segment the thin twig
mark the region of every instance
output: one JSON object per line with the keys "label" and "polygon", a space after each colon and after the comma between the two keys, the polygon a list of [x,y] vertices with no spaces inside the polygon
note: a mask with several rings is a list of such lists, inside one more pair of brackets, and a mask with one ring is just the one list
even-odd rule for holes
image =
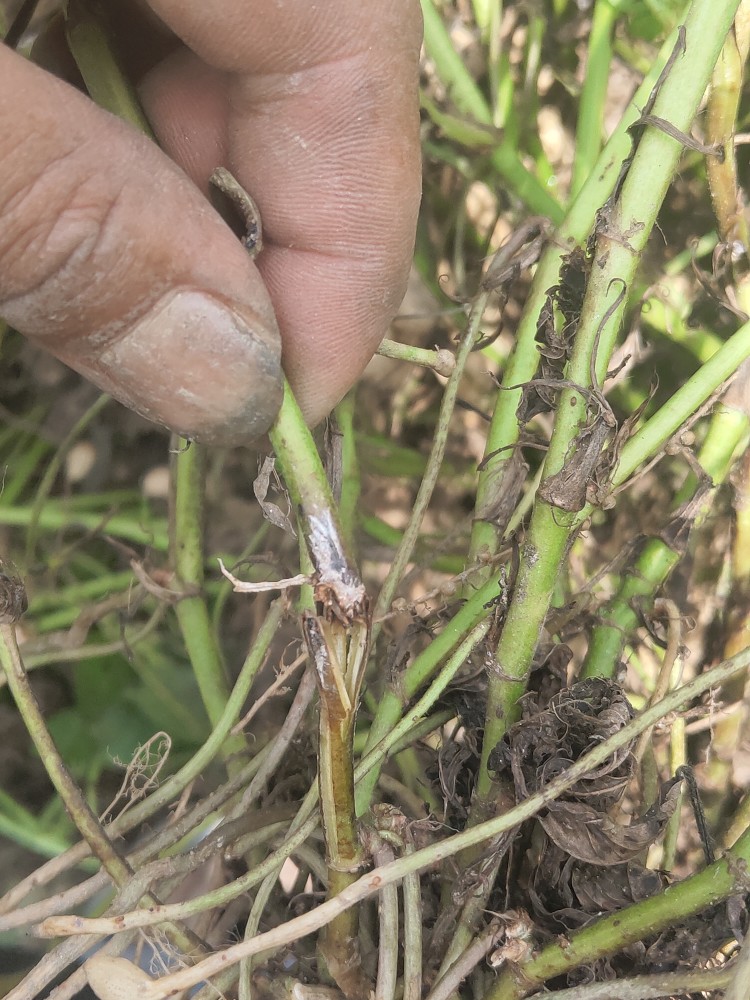
{"label": "thin twig", "polygon": [[[398,882],[407,874],[423,870],[467,848],[493,838],[530,818],[595,768],[667,713],[678,710],[685,704],[743,670],[750,664],[750,648],[697,678],[676,692],[668,694],[660,705],[651,707],[576,762],[541,791],[529,797],[504,815],[487,821],[364,875],[340,894],[313,910],[255,938],[216,953],[189,969],[152,983],[148,990],[138,994],[146,1000],[159,1000],[175,991],[189,988],[245,957],[292,942],[323,927],[339,913],[376,893],[386,885]],[[170,907],[163,906],[150,913],[136,912],[123,917],[122,922],[115,925],[112,921],[80,918],[55,918],[47,923],[46,931],[52,933],[116,933],[125,927],[143,926],[165,917]],[[716,864],[726,867],[725,861]]]}
{"label": "thin twig", "polygon": [[[477,297],[455,358],[455,367],[451,373],[444,391],[429,457],[412,509],[410,517],[386,578],[381,587],[373,612],[375,622],[388,612],[393,598],[417,542],[422,521],[432,496],[444,457],[450,422],[454,409],[459,386],[466,364],[479,334],[479,329],[484,310],[491,295],[490,291],[483,291]],[[373,629],[373,642],[379,630],[376,625]]]}
{"label": "thin twig", "polygon": [[274,680],[253,703],[244,717],[234,725],[232,732],[246,728],[252,719],[265,704],[277,694],[287,690],[284,686],[298,669],[305,664],[307,656],[303,653],[291,663],[282,667]]}
{"label": "thin twig", "polygon": [[[403,979],[404,985],[403,1000],[421,1000],[422,994],[423,960],[422,934],[423,928],[423,920],[421,890],[419,873],[413,872],[404,876],[403,883],[403,911],[404,933],[403,958]],[[410,832],[407,829],[405,849],[405,855],[412,855],[415,850]]]}
{"label": "thin twig", "polygon": [[450,967],[434,986],[426,1000],[448,1000],[455,992],[463,981],[492,949],[497,942],[499,935],[503,933],[504,927],[500,921],[492,921],[485,933],[478,935]]}
{"label": "thin twig", "polygon": [[[379,922],[378,949],[378,964],[374,1000],[395,1000],[398,967],[399,933],[398,893],[396,885],[389,885],[383,889],[378,898]],[[379,845],[372,857],[377,868],[396,859],[393,848],[381,840]]]}

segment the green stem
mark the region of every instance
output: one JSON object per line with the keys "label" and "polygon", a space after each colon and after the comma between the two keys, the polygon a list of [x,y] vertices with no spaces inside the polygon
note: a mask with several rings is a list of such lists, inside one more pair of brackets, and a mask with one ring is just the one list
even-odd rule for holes
{"label": "green stem", "polygon": [[[229,687],[218,643],[206,601],[202,591],[204,580],[204,503],[206,452],[202,445],[182,443],[174,449],[172,464],[171,560],[178,580],[186,595],[175,606],[175,613],[206,712],[213,728],[223,715],[229,696]],[[222,752],[226,760],[247,749],[242,735],[228,736]]]}
{"label": "green stem", "polygon": [[355,392],[351,391],[336,408],[335,414],[342,440],[341,453],[341,490],[338,508],[344,542],[349,551],[354,552],[354,534],[361,488],[361,480],[356,445],[354,426]]}
{"label": "green stem", "polygon": [[[433,0],[421,0],[424,27],[425,47],[430,57],[435,63],[438,75],[447,88],[451,98],[459,110],[471,116],[481,124],[492,126],[492,114],[487,102],[452,43],[450,36],[436,7]],[[561,207],[537,178],[525,168],[516,150],[506,141],[501,141],[491,155],[491,162],[498,174],[506,181],[510,188],[534,213],[546,216],[556,222],[560,222],[563,214]]]}
{"label": "green stem", "polygon": [[[750,356],[750,321],[738,329],[707,362],[703,364],[623,446],[618,465],[612,477],[612,486],[618,487],[625,483],[641,465],[660,450],[681,427],[730,378]],[[592,508],[588,507],[581,512],[579,520],[589,516]]]}
{"label": "green stem", "polygon": [[[509,388],[525,383],[533,377],[539,362],[536,340],[537,321],[549,288],[557,284],[564,247],[570,248],[584,243],[595,221],[596,213],[612,194],[623,161],[630,153],[632,142],[628,129],[638,118],[675,44],[675,32],[662,47],[658,58],[631,101],[579,194],[568,211],[564,221],[539,262],[517,331],[513,353],[503,375],[503,391],[498,394],[487,439],[483,467],[479,478],[475,508],[477,512],[493,507],[493,498],[502,486],[511,448],[518,440],[519,428],[516,414],[522,390]],[[501,541],[494,525],[478,516],[473,526],[468,562],[475,563],[479,550],[486,549],[494,555]]]}
{"label": "green stem", "polygon": [[618,4],[609,0],[596,0],[588,38],[585,77],[580,99],[576,136],[571,193],[574,197],[579,193],[593,170],[600,155],[604,125],[604,114],[612,57],[612,38],[616,19],[618,15]]}
{"label": "green stem", "polygon": [[107,6],[94,0],[68,0],[65,10],[65,26],[67,41],[90,96],[97,104],[126,121],[147,136],[154,138],[150,126],[142,111],[134,88],[120,66],[113,48],[104,12]]}
{"label": "green stem", "polygon": [[[596,249],[566,379],[577,385],[591,388],[592,376],[600,383],[605,377],[625,305],[624,289],[630,288],[644,248],[682,151],[680,142],[652,126],[644,132],[624,180],[620,197],[610,211],[606,229],[597,234]],[[488,767],[489,754],[519,715],[519,704],[567,546],[580,520],[570,519],[549,500],[537,499],[522,551],[514,592],[496,654],[496,668],[490,675],[484,740],[475,801],[480,815],[497,790]],[[653,112],[684,131],[689,129],[739,0],[695,0],[684,23],[687,58],[678,58],[660,88]],[[577,438],[590,416],[586,393],[567,388],[560,393],[552,437],[544,466],[546,478],[562,470],[575,451]],[[637,437],[651,440],[647,429],[653,420],[625,445],[615,483],[632,457]],[[693,377],[700,381],[713,358]]]}
{"label": "green stem", "polygon": [[507,969],[486,995],[485,1000],[519,1000],[535,987],[549,979],[613,953],[696,914],[727,898],[739,889],[738,866],[750,861],[750,832],[746,832],[723,859],[709,866],[701,872],[667,888],[663,892],[618,911],[571,935],[562,943],[557,941],[545,947],[536,957],[513,970]]}

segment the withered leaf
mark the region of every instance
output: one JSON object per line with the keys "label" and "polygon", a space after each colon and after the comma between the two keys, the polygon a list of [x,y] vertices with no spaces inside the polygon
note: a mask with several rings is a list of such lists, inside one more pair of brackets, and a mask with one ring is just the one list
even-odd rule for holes
{"label": "withered leaf", "polygon": [[[539,712],[533,693],[524,701],[524,719],[512,727],[490,756],[490,766],[499,773],[511,770],[518,800],[542,788],[590,749],[620,730],[633,717],[633,710],[619,685],[601,678],[591,678],[577,683],[555,695],[545,710]],[[631,775],[633,762],[630,745],[625,745],[600,766],[587,774],[565,795],[568,800],[585,799],[591,807],[606,810],[617,801]]]}
{"label": "withered leaf", "polygon": [[546,833],[556,845],[576,859],[595,865],[615,865],[631,859],[648,847],[658,838],[677,805],[680,785],[679,780],[672,780],[665,787],[659,801],[650,808],[641,819],[625,826],[613,821],[606,812],[601,812],[582,802],[553,802],[549,804],[547,813],[539,817],[539,821]]}
{"label": "withered leaf", "polygon": [[499,473],[493,470],[489,472],[489,485],[483,502],[476,512],[475,520],[487,521],[495,525],[500,536],[504,534],[521,495],[529,467],[523,457],[519,447],[512,452],[509,460],[500,467]]}
{"label": "withered leaf", "polygon": [[607,466],[607,450],[605,446],[612,432],[612,426],[603,411],[591,418],[589,424],[581,429],[574,442],[572,453],[560,470],[544,479],[538,488],[538,496],[549,504],[567,512],[575,513],[583,509],[587,502],[592,499],[588,491],[593,481],[598,479],[596,474],[601,466]]}
{"label": "withered leaf", "polygon": [[581,906],[587,913],[610,912],[654,895],[661,891],[667,883],[665,873],[646,868],[637,862],[632,861],[625,864],[604,867],[590,865],[583,863],[575,863],[571,870],[571,885]]}
{"label": "withered leaf", "polygon": [[271,476],[275,467],[275,460],[273,456],[267,456],[263,462],[256,478],[253,483],[253,492],[262,509],[264,517],[273,524],[296,537],[296,533],[288,515],[283,512],[278,505],[267,499]]}

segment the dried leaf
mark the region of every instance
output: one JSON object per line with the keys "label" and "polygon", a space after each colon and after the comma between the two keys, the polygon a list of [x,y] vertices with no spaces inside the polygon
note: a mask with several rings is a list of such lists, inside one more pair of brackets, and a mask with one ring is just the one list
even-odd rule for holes
{"label": "dried leaf", "polygon": [[296,537],[296,533],[288,515],[283,512],[278,505],[266,499],[269,490],[270,480],[275,468],[275,458],[267,455],[263,462],[256,478],[253,483],[253,492],[261,507],[265,518],[276,526]]}
{"label": "dried leaf", "polygon": [[[513,776],[517,801],[541,789],[589,750],[620,730],[633,717],[633,710],[619,685],[601,678],[592,678],[575,684],[554,696],[545,710],[536,711],[537,702],[532,694],[524,701],[524,718],[512,728],[491,754],[490,767],[499,773],[509,769]],[[608,761],[590,772],[566,793],[566,801],[583,799],[594,809],[607,810],[617,801],[632,773],[633,762],[629,743],[615,753]]]}
{"label": "dried leaf", "polygon": [[577,863],[570,870],[571,886],[580,904],[587,913],[612,912],[632,903],[645,899],[660,892],[667,884],[666,877],[662,872],[646,868],[636,862],[632,861],[625,864],[606,867]]}
{"label": "dried leaf", "polygon": [[529,468],[523,457],[520,448],[516,448],[507,462],[500,466],[500,473],[489,471],[489,483],[484,500],[476,512],[475,519],[489,522],[494,524],[500,537],[504,534],[520,498]]}
{"label": "dried leaf", "polygon": [[616,822],[605,812],[601,812],[582,802],[553,802],[549,804],[547,813],[539,817],[539,822],[552,841],[565,852],[575,858],[593,865],[616,865],[631,859],[653,844],[674,812],[679,798],[680,781],[674,780],[667,785],[663,795],[641,819],[625,826]]}

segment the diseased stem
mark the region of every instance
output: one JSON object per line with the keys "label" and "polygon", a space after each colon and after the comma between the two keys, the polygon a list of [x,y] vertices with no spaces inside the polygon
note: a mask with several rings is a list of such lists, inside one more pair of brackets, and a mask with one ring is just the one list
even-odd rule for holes
{"label": "diseased stem", "polygon": [[333,601],[344,618],[353,620],[364,615],[368,601],[366,593],[353,561],[346,547],[343,533],[339,524],[334,499],[315,445],[290,388],[285,381],[282,404],[276,420],[269,433],[281,473],[293,504],[299,513],[305,537],[316,575],[316,600]]}
{"label": "diseased stem", "polygon": [[[341,913],[389,885],[401,881],[406,875],[439,863],[465,849],[506,832],[531,817],[611,756],[616,751],[667,715],[744,669],[750,664],[749,650],[710,670],[675,692],[667,695],[659,706],[651,707],[581,758],[539,792],[530,796],[506,814],[447,838],[395,861],[361,877],[338,896],[281,926],[218,952],[190,968],[152,982],[134,994],[133,1000],[160,1000],[178,990],[187,989],[248,956],[281,946],[320,929]],[[644,907],[656,907],[667,922],[723,898],[745,886],[732,860],[750,858],[750,836],[749,832],[741,838],[728,856],[692,878],[587,929],[578,936],[589,935],[602,924]],[[165,915],[169,907],[157,907],[159,913],[138,914],[135,923],[126,918],[113,928],[111,923],[77,918],[75,932],[109,933],[133,926],[144,926]],[[65,928],[59,922],[54,929],[57,934]],[[557,944],[557,952],[565,952],[567,947]],[[191,904],[174,904],[189,909]],[[614,946],[620,947],[619,937]]]}
{"label": "diseased stem", "polygon": [[[683,148],[675,139],[654,127],[645,128],[621,187],[621,194],[607,214],[606,226],[600,227],[572,353],[565,375],[567,381],[584,389],[564,388],[560,393],[552,437],[544,466],[544,478],[540,490],[571,461],[580,442],[578,436],[590,417],[590,394],[605,378],[625,304],[624,290],[631,286],[642,253]],[[520,565],[507,617],[496,652],[496,669],[490,674],[485,732],[475,800],[480,817],[497,791],[487,765],[491,751],[518,717],[518,706],[550,603],[564,554],[581,519],[568,517],[548,493],[545,500],[538,496],[520,556]],[[720,3],[695,0],[685,21],[685,47],[691,58],[676,58],[655,99],[654,114],[666,119],[683,131],[688,129],[699,104],[725,34],[730,25],[739,0],[724,0]],[[621,475],[629,445],[633,449],[637,434],[624,448],[615,480]],[[715,33],[707,45],[708,32]]]}
{"label": "diseased stem", "polygon": [[[356,878],[362,863],[355,815],[353,743],[355,721],[370,643],[370,619],[366,592],[346,545],[329,484],[311,436],[289,386],[285,382],[282,406],[270,433],[280,469],[298,515],[314,570],[314,599],[319,612],[303,614],[303,633],[318,684],[320,700],[319,739],[319,788],[329,872],[329,894],[338,894]],[[368,988],[360,970],[358,913],[354,910],[340,914],[327,928],[320,945],[330,972],[347,997],[367,996]]]}
{"label": "diseased stem", "polygon": [[473,526],[468,562],[475,562],[479,551],[484,548],[495,554],[501,540],[493,524],[482,518],[481,512],[491,506],[494,495],[502,489],[503,478],[512,447],[518,440],[519,428],[516,414],[522,390],[509,388],[525,383],[533,377],[539,362],[536,340],[537,321],[549,288],[557,283],[564,246],[570,248],[584,243],[595,221],[596,213],[612,194],[623,161],[630,152],[632,141],[628,129],[638,118],[674,46],[676,33],[665,42],[658,57],[631,101],[578,196],[569,209],[553,240],[544,252],[537,268],[516,335],[514,349],[502,379],[503,391],[498,394],[486,443],[484,460],[478,483],[476,504],[477,518]]}

